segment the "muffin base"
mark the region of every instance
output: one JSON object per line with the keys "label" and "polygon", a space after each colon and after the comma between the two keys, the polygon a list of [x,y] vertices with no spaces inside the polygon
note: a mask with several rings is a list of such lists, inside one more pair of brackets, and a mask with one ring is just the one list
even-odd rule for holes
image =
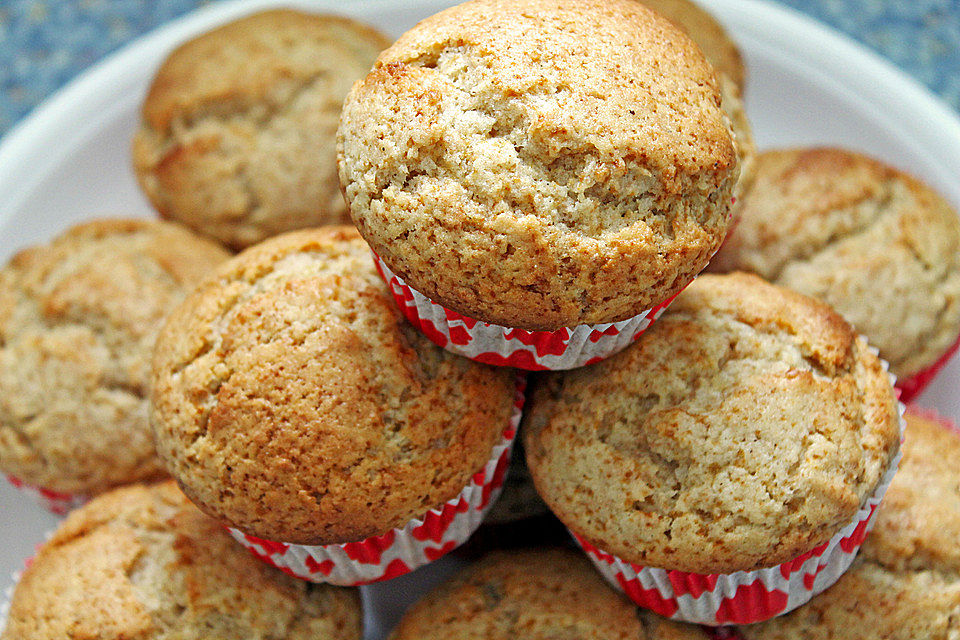
{"label": "muffin base", "polygon": [[625,320],[617,322],[575,326],[552,331],[529,331],[485,322],[468,317],[440,305],[409,286],[398,276],[374,252],[374,258],[377,270],[389,286],[392,296],[407,319],[435,344],[453,353],[483,363],[535,371],[548,370],[566,370],[598,362],[622,350],[639,338],[673,301],[680,292],[652,308]]}
{"label": "muffin base", "polygon": [[6,475],[7,479],[11,485],[28,495],[48,510],[57,515],[63,516],[73,509],[83,505],[89,500],[89,496],[60,492],[29,484],[12,475]]}
{"label": "muffin base", "polygon": [[[728,574],[700,574],[636,565],[597,548],[571,530],[574,537],[603,576],[638,605],[671,619],[712,626],[759,622],[788,612],[802,605],[837,581],[853,562],[867,534],[873,527],[876,511],[897,470],[901,455],[899,450],[877,487],[852,520],[827,542],[786,563],[753,571],[740,571]],[[898,406],[901,442],[905,426],[903,403]]]}
{"label": "muffin base", "polygon": [[904,377],[902,380],[898,380],[896,386],[900,393],[900,400],[904,402],[908,402],[921,394],[924,390],[940,372],[957,352],[960,348],[960,335],[953,344],[933,365],[911,376]]}
{"label": "muffin base", "polygon": [[346,586],[357,586],[395,578],[440,558],[466,542],[478,527],[499,496],[505,479],[524,404],[525,375],[518,375],[512,415],[488,461],[472,478],[469,484],[455,497],[421,517],[381,535],[354,542],[325,545],[301,545],[266,540],[249,535],[233,528],[228,528],[229,534],[260,559],[292,576],[309,581]]}

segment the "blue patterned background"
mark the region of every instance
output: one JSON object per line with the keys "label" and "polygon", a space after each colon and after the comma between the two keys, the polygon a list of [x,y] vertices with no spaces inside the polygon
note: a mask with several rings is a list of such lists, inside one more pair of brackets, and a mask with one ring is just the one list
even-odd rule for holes
{"label": "blue patterned background", "polygon": [[[0,0],[0,135],[7,130],[35,106],[81,71],[120,46],[170,20],[208,2],[203,0]],[[844,32],[875,50],[924,83],[956,109],[960,110],[960,0],[779,0]]]}

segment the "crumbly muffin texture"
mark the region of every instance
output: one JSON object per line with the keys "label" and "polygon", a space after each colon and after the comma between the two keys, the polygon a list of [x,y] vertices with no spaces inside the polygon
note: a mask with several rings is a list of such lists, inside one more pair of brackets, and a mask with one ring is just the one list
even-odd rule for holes
{"label": "crumbly muffin texture", "polygon": [[922,415],[911,415],[908,410],[904,454],[898,471],[877,514],[876,526],[866,540],[853,566],[835,585],[803,607],[767,622],[742,628],[740,633],[748,640],[912,640],[923,639],[952,640],[960,636],[960,476],[956,461],[960,456],[960,435]]}
{"label": "crumbly muffin texture", "polygon": [[389,40],[373,29],[348,19],[283,9],[250,15],[191,40],[172,52],[160,68],[143,105],[141,127],[134,140],[133,159],[141,187],[162,216],[178,220],[239,250],[283,231],[325,224],[338,224],[350,220],[339,189],[336,166],[335,137],[341,105],[352,84],[367,72]]}
{"label": "crumbly muffin texture", "polygon": [[764,152],[759,156],[756,182],[744,200],[741,220],[709,267],[714,271],[749,270],[776,283],[823,300],[835,308],[876,346],[898,376],[910,376],[934,364],[960,334],[960,220],[945,200],[917,180],[880,162],[852,152],[833,148],[800,148]]}
{"label": "crumbly muffin texture", "polygon": [[670,20],[679,27],[699,46],[707,60],[718,74],[727,76],[742,93],[745,84],[746,74],[741,54],[738,47],[721,24],[707,11],[690,0],[639,0],[644,5]]}
{"label": "crumbly muffin texture", "polygon": [[748,191],[754,178],[757,151],[749,121],[746,114],[743,98],[745,87],[746,74],[741,54],[738,47],[723,27],[709,12],[690,0],[640,0],[644,5],[670,20],[697,44],[716,73],[721,95],[721,108],[730,120],[734,140],[741,163],[740,177],[734,190],[734,203],[731,209],[733,218],[737,219],[744,194]]}
{"label": "crumbly muffin texture", "polygon": [[562,521],[592,544],[635,564],[700,573],[725,573],[776,566],[818,546],[848,524],[878,484],[899,447],[899,421],[895,396],[882,363],[842,318],[822,303],[744,274],[699,277],[637,344],[604,362],[562,374],[549,374],[534,395],[524,421],[527,460],[539,493]]}
{"label": "crumbly muffin texture", "polygon": [[385,533],[458,495],[487,460],[511,417],[515,386],[513,370],[478,364],[439,349],[405,321],[375,269],[368,247],[353,228],[330,227],[286,234],[251,248],[226,264],[172,314],[158,341],[154,364],[151,420],[160,454],[189,497],[211,515],[247,533],[272,540],[304,544],[345,543]]}
{"label": "crumbly muffin texture", "polygon": [[564,638],[587,640],[706,640],[708,636],[696,626],[673,622],[637,608],[623,596],[607,585],[582,554],[567,550],[546,549],[520,552],[495,552],[460,573],[424,597],[407,613],[390,636],[390,640],[511,640],[517,638],[533,640],[553,640]]}
{"label": "crumbly muffin texture", "polygon": [[0,469],[26,482],[57,491],[93,495],[119,484],[163,476],[162,466],[156,456],[148,425],[146,396],[152,350],[164,318],[229,253],[175,224],[142,220],[113,219],[90,222],[72,228],[48,244],[31,247],[16,254],[0,272]]}
{"label": "crumbly muffin texture", "polygon": [[93,640],[360,640],[362,619],[358,591],[298,581],[257,560],[229,537],[218,523],[199,512],[177,489],[173,481],[153,486],[135,485],[110,492],[71,514],[48,542],[43,545],[15,588],[3,640],[47,640],[53,638],[81,638]]}
{"label": "crumbly muffin texture", "polygon": [[365,238],[393,271],[429,298],[466,315],[505,326],[541,330],[626,319],[652,307],[679,291],[706,263],[726,234],[731,193],[739,173],[737,150],[714,73],[697,47],[673,24],[633,0],[591,0],[575,3],[551,0],[473,0],[424,20],[381,55],[372,72],[349,93],[341,117],[338,146],[341,182],[353,218]]}

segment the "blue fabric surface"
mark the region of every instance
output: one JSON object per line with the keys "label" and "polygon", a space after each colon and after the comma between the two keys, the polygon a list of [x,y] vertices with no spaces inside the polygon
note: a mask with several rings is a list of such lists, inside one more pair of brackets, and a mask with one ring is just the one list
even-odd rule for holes
{"label": "blue fabric surface", "polygon": [[[7,130],[34,107],[80,72],[120,46],[170,20],[204,4],[205,0],[0,0],[0,135]],[[960,0],[778,0],[796,9],[829,24],[873,49],[928,86],[956,109],[960,110]]]}

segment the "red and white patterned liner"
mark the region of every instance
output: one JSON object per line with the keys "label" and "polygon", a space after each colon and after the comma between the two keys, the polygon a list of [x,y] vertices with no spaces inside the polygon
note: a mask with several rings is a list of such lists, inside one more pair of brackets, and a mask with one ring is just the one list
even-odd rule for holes
{"label": "red and white patterned liner", "polygon": [[[815,595],[832,585],[849,568],[875,521],[874,515],[896,472],[902,454],[899,450],[875,490],[851,521],[827,542],[788,562],[773,567],[752,571],[741,571],[728,574],[700,574],[642,566],[630,563],[597,548],[572,531],[574,537],[603,576],[637,604],[672,619],[712,626],[759,622],[788,612],[806,603]],[[903,403],[898,403],[900,437],[902,442],[905,427]],[[892,385],[896,377],[888,373]]]}
{"label": "red and white patterned liner", "polygon": [[398,276],[374,253],[375,264],[381,276],[388,284],[395,301],[409,321],[433,342],[451,352],[479,362],[528,370],[566,370],[598,362],[622,350],[639,338],[675,299],[676,295],[652,308],[623,321],[565,328],[555,331],[528,331],[480,321],[441,306],[409,286]]}
{"label": "red and white patterned liner", "polygon": [[348,543],[312,546],[270,541],[251,536],[232,528],[227,529],[231,535],[260,559],[292,576],[313,582],[321,582],[344,586],[356,586],[398,577],[439,558],[466,542],[478,527],[500,494],[509,464],[512,447],[519,425],[524,402],[525,376],[518,375],[512,416],[489,460],[459,495],[400,528],[396,528],[382,535]]}
{"label": "red and white patterned liner", "polygon": [[89,500],[88,496],[60,492],[28,484],[13,475],[6,475],[8,480],[12,486],[31,496],[44,507],[56,515],[65,515],[71,510],[84,504]]}
{"label": "red and white patterned liner", "polygon": [[906,377],[897,382],[897,387],[900,391],[900,399],[904,402],[908,402],[920,395],[924,390],[947,364],[960,348],[960,335],[958,338],[948,350],[931,366],[911,376]]}
{"label": "red and white patterned liner", "polygon": [[[0,632],[1,634],[6,627],[7,619],[9,615],[9,610],[13,595],[14,588],[19,581],[23,571],[16,571],[11,574],[12,581],[10,585],[4,590],[2,602],[0,602]],[[25,564],[29,565],[29,559]]]}

